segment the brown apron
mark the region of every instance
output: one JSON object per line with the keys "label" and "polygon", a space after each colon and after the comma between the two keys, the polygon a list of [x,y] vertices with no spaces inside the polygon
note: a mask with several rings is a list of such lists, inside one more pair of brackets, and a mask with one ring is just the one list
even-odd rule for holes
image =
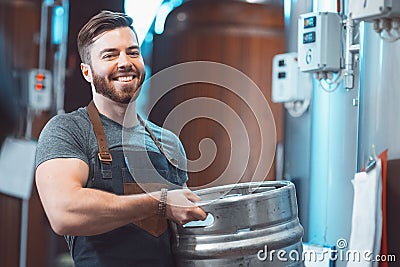
{"label": "brown apron", "polygon": [[[113,161],[113,157],[108,148],[107,141],[104,131],[104,129],[99,116],[99,113],[92,100],[87,108],[88,114],[94,129],[94,131],[98,144],[99,153],[98,154],[101,164],[111,165]],[[167,187],[165,183],[154,182],[138,183],[133,180],[123,179],[123,195],[140,194],[146,192],[155,192]],[[157,237],[164,233],[168,227],[167,219],[155,214],[154,216],[138,221],[132,222],[132,223],[151,234]],[[145,128],[150,135],[153,141],[159,149],[163,157],[167,160],[168,164],[176,165],[176,160],[172,159],[169,159],[158,140],[143,120],[138,116],[140,122]],[[158,153],[151,153],[155,157],[162,156]],[[135,166],[133,166],[133,172],[135,172]],[[141,152],[145,154],[149,152]],[[119,191],[117,190],[109,190],[112,191]]]}

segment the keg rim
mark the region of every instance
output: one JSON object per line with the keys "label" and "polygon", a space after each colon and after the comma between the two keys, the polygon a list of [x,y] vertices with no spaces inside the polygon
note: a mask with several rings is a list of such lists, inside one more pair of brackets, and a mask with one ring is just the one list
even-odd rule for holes
{"label": "keg rim", "polygon": [[[283,190],[290,190],[290,187],[294,187],[294,184],[290,181],[264,181],[260,182],[249,182],[233,184],[224,185],[203,189],[192,191],[196,193],[199,197],[203,199],[195,204],[201,207],[217,204],[232,203],[230,202],[245,201],[265,194],[272,195],[279,193]],[[248,194],[233,194],[229,195],[229,193],[235,190],[245,189],[247,188],[249,189]],[[208,195],[215,195],[220,197],[211,200],[204,197]],[[257,192],[261,188],[268,188],[268,190]]]}

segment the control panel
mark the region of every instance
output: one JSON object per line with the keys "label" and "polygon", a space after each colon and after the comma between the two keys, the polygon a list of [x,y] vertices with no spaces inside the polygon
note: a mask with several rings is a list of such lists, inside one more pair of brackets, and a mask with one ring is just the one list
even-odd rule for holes
{"label": "control panel", "polygon": [[349,0],[349,17],[354,20],[358,20],[369,21],[376,19],[385,18],[400,17],[400,0]]}
{"label": "control panel", "polygon": [[324,71],[336,72],[340,70],[341,64],[341,57],[342,25],[341,18],[337,13],[323,12],[317,13],[308,13],[300,15],[298,26],[298,48],[299,66],[301,71],[309,72]]}
{"label": "control panel", "polygon": [[50,71],[43,69],[33,69],[29,71],[28,78],[28,88],[29,92],[28,95],[28,99],[29,107],[35,110],[48,110],[51,108],[52,96],[51,90],[52,80],[52,76]]}
{"label": "control panel", "polygon": [[276,103],[287,102],[291,102],[305,100],[310,98],[311,87],[312,87],[311,75],[308,73],[300,72],[298,64],[298,54],[295,52],[292,53],[280,54],[274,56],[273,60],[272,79],[272,101]]}

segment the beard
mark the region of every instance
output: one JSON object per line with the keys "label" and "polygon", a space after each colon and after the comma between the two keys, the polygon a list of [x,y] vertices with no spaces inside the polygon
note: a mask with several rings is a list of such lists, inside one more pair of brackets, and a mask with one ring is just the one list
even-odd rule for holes
{"label": "beard", "polygon": [[[123,86],[120,90],[116,89],[114,85],[109,84],[105,77],[100,76],[94,73],[93,74],[93,83],[96,92],[118,103],[125,104],[129,104],[131,100],[134,101],[138,97],[141,87],[140,89],[141,84],[127,85]],[[134,89],[137,85],[139,88]]]}

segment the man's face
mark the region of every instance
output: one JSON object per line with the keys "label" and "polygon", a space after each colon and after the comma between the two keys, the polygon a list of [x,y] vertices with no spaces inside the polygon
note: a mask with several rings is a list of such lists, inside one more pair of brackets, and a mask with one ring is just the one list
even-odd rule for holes
{"label": "man's face", "polygon": [[132,30],[127,27],[123,27],[108,31],[100,35],[91,47],[91,55],[92,81],[95,88],[96,92],[118,103],[128,104],[132,98],[134,101],[138,95],[145,76],[145,72],[143,59],[140,53],[138,42]]}

